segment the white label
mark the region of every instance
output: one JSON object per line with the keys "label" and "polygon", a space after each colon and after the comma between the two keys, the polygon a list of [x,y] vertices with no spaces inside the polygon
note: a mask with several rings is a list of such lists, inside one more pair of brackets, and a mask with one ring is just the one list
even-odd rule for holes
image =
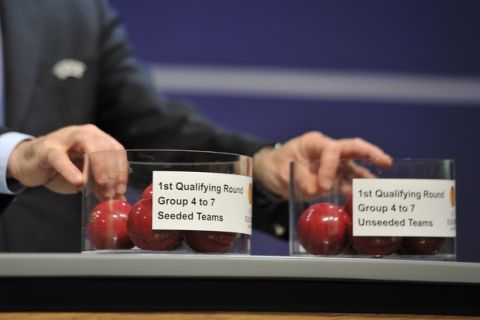
{"label": "white label", "polygon": [[153,230],[195,230],[231,232],[247,234],[251,235],[252,231],[251,223],[252,207],[252,177],[230,174],[198,172],[172,171],[153,171],[152,226]]}
{"label": "white label", "polygon": [[352,213],[353,223],[353,236],[410,236],[433,237],[455,237],[456,233],[455,206],[455,180],[417,179],[353,179]]}

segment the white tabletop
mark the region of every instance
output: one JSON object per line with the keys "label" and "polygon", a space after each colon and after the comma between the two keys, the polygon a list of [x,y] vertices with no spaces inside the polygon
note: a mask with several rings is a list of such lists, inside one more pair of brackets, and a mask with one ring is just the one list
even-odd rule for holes
{"label": "white tabletop", "polygon": [[355,258],[324,258],[316,257],[224,255],[142,253],[71,253],[65,254],[37,253],[33,254],[19,253],[1,253],[0,258],[0,277],[114,277],[211,278],[240,278],[285,279],[340,280],[362,280],[385,281],[480,284],[480,263],[446,261],[383,259]]}

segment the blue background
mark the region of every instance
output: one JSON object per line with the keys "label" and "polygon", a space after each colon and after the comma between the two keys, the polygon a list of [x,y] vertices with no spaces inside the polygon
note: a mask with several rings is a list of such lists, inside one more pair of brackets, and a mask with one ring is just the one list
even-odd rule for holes
{"label": "blue background", "polygon": [[[299,0],[225,1],[206,0],[196,1],[114,0],[110,3],[118,10],[134,46],[136,56],[147,65],[164,64],[191,66],[245,67],[263,70],[270,68],[290,70],[383,73],[408,76],[451,77],[472,80],[480,80],[480,22],[478,18],[480,3],[473,1],[333,1]],[[478,186],[480,179],[479,122],[480,116],[480,103],[442,103],[419,101],[397,101],[390,99],[321,98],[215,94],[166,91],[159,88],[166,96],[191,102],[206,116],[228,127],[253,134],[274,141],[283,141],[309,130],[318,130],[336,138],[360,136],[382,147],[394,157],[437,158],[453,158],[456,162],[458,259],[462,261],[480,261]],[[288,254],[287,244],[256,232],[252,250],[254,254]]]}

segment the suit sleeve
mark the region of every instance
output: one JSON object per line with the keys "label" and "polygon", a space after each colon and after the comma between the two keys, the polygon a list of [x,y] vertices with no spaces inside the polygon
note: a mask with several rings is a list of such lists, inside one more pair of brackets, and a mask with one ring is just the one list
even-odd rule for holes
{"label": "suit sleeve", "polygon": [[251,155],[268,143],[246,135],[231,132],[212,123],[202,116],[191,106],[162,99],[153,86],[145,71],[133,57],[131,48],[127,39],[126,33],[117,15],[105,3],[101,10],[103,30],[100,41],[100,106],[98,114],[99,127],[108,129],[109,133],[116,137],[128,148],[154,148],[201,149],[206,150],[237,153]]}
{"label": "suit sleeve", "polygon": [[[100,54],[99,69],[100,75],[99,106],[97,114],[97,125],[117,138],[126,148],[165,148],[195,150],[205,150],[252,155],[261,148],[266,146],[270,143],[260,140],[246,134],[235,133],[212,123],[207,119],[203,117],[191,106],[162,99],[153,86],[149,78],[138,62],[134,58],[124,29],[117,15],[105,2],[101,2],[102,22],[103,28],[100,41]],[[288,233],[288,205],[284,202],[270,201],[264,190],[255,187],[256,192],[253,210],[254,214],[253,224],[254,228],[285,238]],[[280,228],[286,231],[280,234],[277,232]]]}
{"label": "suit sleeve", "polygon": [[[13,201],[15,197],[13,195],[5,194],[0,194],[0,215],[4,210],[4,209],[8,207],[9,204]],[[0,135],[10,131],[10,130],[4,127],[0,127]]]}

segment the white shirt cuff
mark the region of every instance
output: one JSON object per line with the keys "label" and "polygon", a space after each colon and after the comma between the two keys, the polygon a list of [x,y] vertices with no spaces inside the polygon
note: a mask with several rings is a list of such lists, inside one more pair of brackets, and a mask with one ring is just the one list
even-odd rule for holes
{"label": "white shirt cuff", "polygon": [[8,132],[0,135],[0,194],[13,194],[18,193],[18,185],[12,185],[7,182],[7,170],[8,160],[14,148],[21,142],[25,140],[33,138],[32,136],[16,132]]}

